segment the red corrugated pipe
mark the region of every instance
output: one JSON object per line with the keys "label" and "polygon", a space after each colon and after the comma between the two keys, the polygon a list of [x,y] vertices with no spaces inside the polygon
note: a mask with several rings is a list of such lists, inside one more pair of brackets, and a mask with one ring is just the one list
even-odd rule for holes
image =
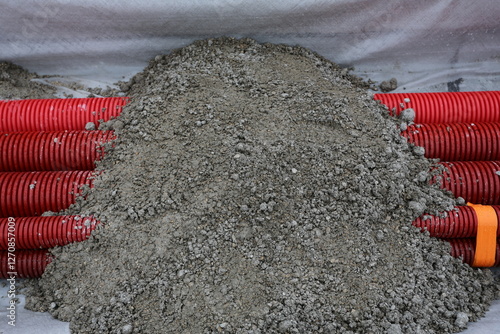
{"label": "red corrugated pipe", "polygon": [[94,172],[90,171],[57,171],[55,172],[8,172],[0,173],[0,217],[27,217],[40,215],[46,211],[50,211],[57,212],[67,208],[75,202],[75,198],[80,192],[80,187],[84,185],[92,186],[93,180]]}
{"label": "red corrugated pipe", "polygon": [[[463,262],[468,264],[471,266],[473,265],[476,249],[476,238],[457,238],[455,239],[442,239],[450,243],[451,247],[451,256],[458,258],[462,258]],[[497,238],[495,264],[491,267],[500,267],[500,244]]]}
{"label": "red corrugated pipe", "polygon": [[409,108],[415,109],[415,123],[449,123],[464,122],[468,123],[475,122],[500,122],[500,91],[480,91],[476,92],[460,92],[438,93],[403,93],[375,94],[374,99],[380,101],[387,106],[392,115],[399,115],[402,110]]}
{"label": "red corrugated pipe", "polygon": [[[48,250],[21,250],[13,252],[14,256],[10,255],[8,251],[0,251],[0,278],[9,278],[13,276],[9,273],[14,271],[15,273],[14,278],[36,278],[41,277],[47,265],[52,261],[52,257],[48,252]],[[14,269],[13,271],[10,266],[12,259],[15,258]]]}
{"label": "red corrugated pipe", "polygon": [[93,217],[69,216],[44,216],[41,217],[0,218],[0,250],[8,250],[8,243],[9,219],[11,219],[12,230],[15,237],[15,250],[44,249],[66,245],[70,243],[83,241],[89,238],[92,232],[97,226],[99,222]]}
{"label": "red corrugated pipe", "polygon": [[87,123],[92,122],[98,127],[100,120],[108,121],[112,118],[117,117],[121,112],[123,107],[128,103],[129,99],[125,97],[114,97],[110,98],[90,98],[68,99],[43,99],[0,101],[0,132],[39,131],[85,130]]}
{"label": "red corrugated pipe", "polygon": [[[478,222],[477,217],[473,208],[469,206],[460,206],[449,212],[446,218],[440,218],[436,216],[430,216],[430,215],[417,218],[413,223],[413,225],[419,228],[423,231],[428,231],[431,237],[450,238],[475,238],[477,234]],[[500,217],[500,206],[492,206],[496,212],[498,217]],[[500,237],[500,227],[497,230],[497,236]]]}
{"label": "red corrugated pipe", "polygon": [[439,163],[447,169],[441,176],[435,176],[431,182],[438,182],[442,179],[442,187],[452,192],[455,196],[464,198],[466,202],[487,205],[500,205],[500,161],[463,161],[461,162],[443,162]]}
{"label": "red corrugated pipe", "polygon": [[444,124],[418,124],[408,126],[407,130],[401,132],[401,135],[407,138],[409,142],[425,148],[425,156],[428,158],[438,158],[444,161],[477,161],[500,160],[500,123],[448,123]]}
{"label": "red corrugated pipe", "polygon": [[112,131],[59,131],[57,132],[30,132],[0,133],[0,172],[43,171],[88,170],[93,170],[95,167],[95,162],[101,159],[103,155],[103,151],[99,146],[116,138]]}

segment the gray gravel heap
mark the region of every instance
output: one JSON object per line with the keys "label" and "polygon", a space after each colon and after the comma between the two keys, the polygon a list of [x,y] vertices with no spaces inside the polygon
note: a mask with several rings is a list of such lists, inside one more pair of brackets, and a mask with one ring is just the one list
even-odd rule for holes
{"label": "gray gravel heap", "polygon": [[35,73],[31,73],[19,66],[8,62],[0,62],[0,100],[32,99],[54,98],[55,88],[31,80],[39,78],[39,76]]}
{"label": "gray gravel heap", "polygon": [[69,212],[96,215],[106,224],[89,241],[53,250],[57,260],[49,266],[43,278],[33,284],[28,302],[32,309],[50,311],[56,318],[71,322],[72,333],[448,333],[458,331],[483,314],[498,290],[490,271],[473,269],[450,256],[448,246],[412,228],[411,221],[424,212],[450,210],[455,200],[428,184],[430,162],[401,138],[396,123],[348,71],[303,48],[258,43],[248,39],[223,38],[200,41],[166,56],[157,56],[144,71],[124,85],[133,101],[118,119],[104,126],[116,130],[120,138],[99,167],[106,172],[96,180],[96,187]]}

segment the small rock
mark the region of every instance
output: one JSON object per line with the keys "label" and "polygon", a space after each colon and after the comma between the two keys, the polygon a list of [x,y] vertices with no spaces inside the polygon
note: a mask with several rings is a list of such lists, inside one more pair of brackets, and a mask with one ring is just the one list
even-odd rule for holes
{"label": "small rock", "polygon": [[88,122],[87,124],[86,122],[85,129],[85,130],[90,131],[92,131],[96,129],[96,126],[94,122]]}
{"label": "small rock", "polygon": [[425,171],[420,171],[422,172],[419,172],[417,176],[417,180],[420,182],[427,182],[429,175],[429,173]]}
{"label": "small rock", "polygon": [[460,328],[464,328],[467,327],[467,324],[469,320],[469,315],[463,312],[458,312],[456,317],[455,324],[457,326]]}
{"label": "small rock", "polygon": [[388,92],[394,90],[398,87],[397,79],[396,78],[392,78],[388,81],[383,81],[379,86],[381,91],[384,92]]}
{"label": "small rock", "polygon": [[284,333],[288,331],[293,325],[293,322],[290,320],[285,320],[281,322],[280,321],[279,327],[279,331],[280,333]]}
{"label": "small rock", "polygon": [[113,129],[116,130],[121,130],[123,128],[124,124],[121,120],[115,120],[115,122],[113,124]]}
{"label": "small rock", "polygon": [[466,204],[466,202],[464,198],[463,197],[459,197],[456,199],[456,203],[458,206],[462,206]]}
{"label": "small rock", "polygon": [[391,324],[391,325],[387,330],[387,334],[402,334],[401,326],[398,324]]}
{"label": "small rock", "polygon": [[410,201],[408,205],[410,209],[419,214],[422,214],[426,208],[427,207],[423,204],[419,202],[415,201]]}
{"label": "small rock", "polygon": [[401,120],[402,120],[409,123],[409,122],[413,122],[415,118],[415,113],[414,109],[410,108],[404,109],[406,110],[401,111],[400,116]]}
{"label": "small rock", "polygon": [[416,146],[413,148],[413,152],[418,156],[424,156],[425,154],[425,148],[420,146]]}
{"label": "small rock", "polygon": [[130,324],[128,324],[122,327],[122,334],[131,334],[133,330],[133,326]]}

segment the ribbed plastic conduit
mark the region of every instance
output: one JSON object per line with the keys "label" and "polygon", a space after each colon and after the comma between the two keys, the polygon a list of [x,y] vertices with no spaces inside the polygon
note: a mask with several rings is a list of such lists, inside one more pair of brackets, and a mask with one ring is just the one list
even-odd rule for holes
{"label": "ribbed plastic conduit", "polygon": [[[21,217],[15,218],[15,246],[16,250],[43,249],[66,245],[70,243],[83,241],[89,238],[93,230],[95,229],[99,222],[94,217],[66,216],[44,216],[42,217]],[[8,218],[0,218],[0,250],[8,250]]]}
{"label": "ribbed plastic conduit", "polygon": [[0,172],[43,171],[86,170],[93,170],[95,167],[95,162],[101,159],[103,155],[103,150],[99,147],[103,144],[110,141],[115,138],[113,132],[109,131],[60,131],[56,132],[30,132],[0,133]]}
{"label": "ribbed plastic conduit", "polygon": [[431,182],[436,182],[440,177],[442,180],[442,187],[452,192],[455,196],[464,198],[466,202],[477,204],[490,205],[496,205],[500,204],[500,161],[464,161],[460,162],[456,162],[441,162],[440,164],[448,169],[440,176],[435,176]]}
{"label": "ribbed plastic conduit", "polygon": [[[52,260],[52,256],[48,252],[48,250],[21,250],[14,252],[16,262],[15,265],[16,278],[36,278],[41,277],[46,267]],[[0,278],[9,278],[8,272],[12,272],[8,265],[8,251],[0,251]]]}
{"label": "ribbed plastic conduit", "polygon": [[80,192],[79,188],[84,185],[92,186],[92,176],[94,175],[92,171],[58,171],[56,172],[8,172],[0,173],[0,217],[27,217],[40,215],[46,211],[50,211],[57,212],[67,208],[75,202],[75,197]]}
{"label": "ribbed plastic conduit", "polygon": [[428,158],[438,158],[444,161],[477,161],[500,160],[500,123],[448,123],[444,124],[419,124],[410,126],[400,134],[407,138],[409,142],[425,148],[425,156]]}
{"label": "ribbed plastic conduit", "polygon": [[85,130],[85,125],[92,121],[98,127],[100,120],[107,121],[121,113],[123,107],[127,104],[129,99],[124,97],[114,97],[110,98],[91,98],[69,99],[47,99],[0,101],[0,132],[40,131],[84,130]]}
{"label": "ribbed plastic conduit", "polygon": [[[416,116],[414,122],[423,124],[432,123],[481,122],[500,122],[500,91],[479,91],[475,92],[458,92],[436,93],[401,93],[375,94],[374,99],[379,100],[388,107],[391,115],[399,115],[402,110],[409,108],[413,108]],[[410,101],[404,102],[406,98]]]}
{"label": "ribbed plastic conduit", "polygon": [[[464,263],[468,263],[471,267],[474,261],[476,245],[476,238],[458,238],[456,239],[442,239],[450,243],[451,247],[451,255],[456,258],[462,258]],[[496,253],[495,262],[492,267],[500,267],[500,244],[497,238]]]}
{"label": "ribbed plastic conduit", "polygon": [[[477,217],[472,207],[466,206],[460,206],[449,212],[447,218],[440,218],[436,216],[418,217],[413,223],[413,225],[419,228],[423,231],[428,231],[431,237],[450,238],[475,238],[477,234],[477,228],[478,224]],[[492,206],[497,213],[497,216],[500,217],[500,206]],[[500,227],[497,231],[497,236],[500,237]]]}

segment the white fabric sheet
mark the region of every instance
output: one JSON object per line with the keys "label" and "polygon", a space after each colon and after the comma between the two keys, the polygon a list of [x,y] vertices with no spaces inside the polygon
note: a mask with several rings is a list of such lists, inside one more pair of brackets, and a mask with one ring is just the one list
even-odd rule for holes
{"label": "white fabric sheet", "polygon": [[303,45],[342,65],[355,66],[357,74],[378,81],[396,77],[400,85],[399,91],[448,91],[448,83],[463,78],[460,90],[494,90],[500,86],[500,34],[499,30],[500,4],[495,0],[472,1],[466,0],[417,1],[373,0],[256,0],[252,1],[236,0],[183,0],[130,0],[118,1],[88,0],[84,2],[73,0],[18,1],[0,0],[0,60],[10,60],[42,74],[60,74],[79,80],[91,80],[98,84],[110,84],[120,79],[127,78],[143,68],[148,60],[156,55],[185,45],[196,39],[226,35],[255,38],[259,41]]}

